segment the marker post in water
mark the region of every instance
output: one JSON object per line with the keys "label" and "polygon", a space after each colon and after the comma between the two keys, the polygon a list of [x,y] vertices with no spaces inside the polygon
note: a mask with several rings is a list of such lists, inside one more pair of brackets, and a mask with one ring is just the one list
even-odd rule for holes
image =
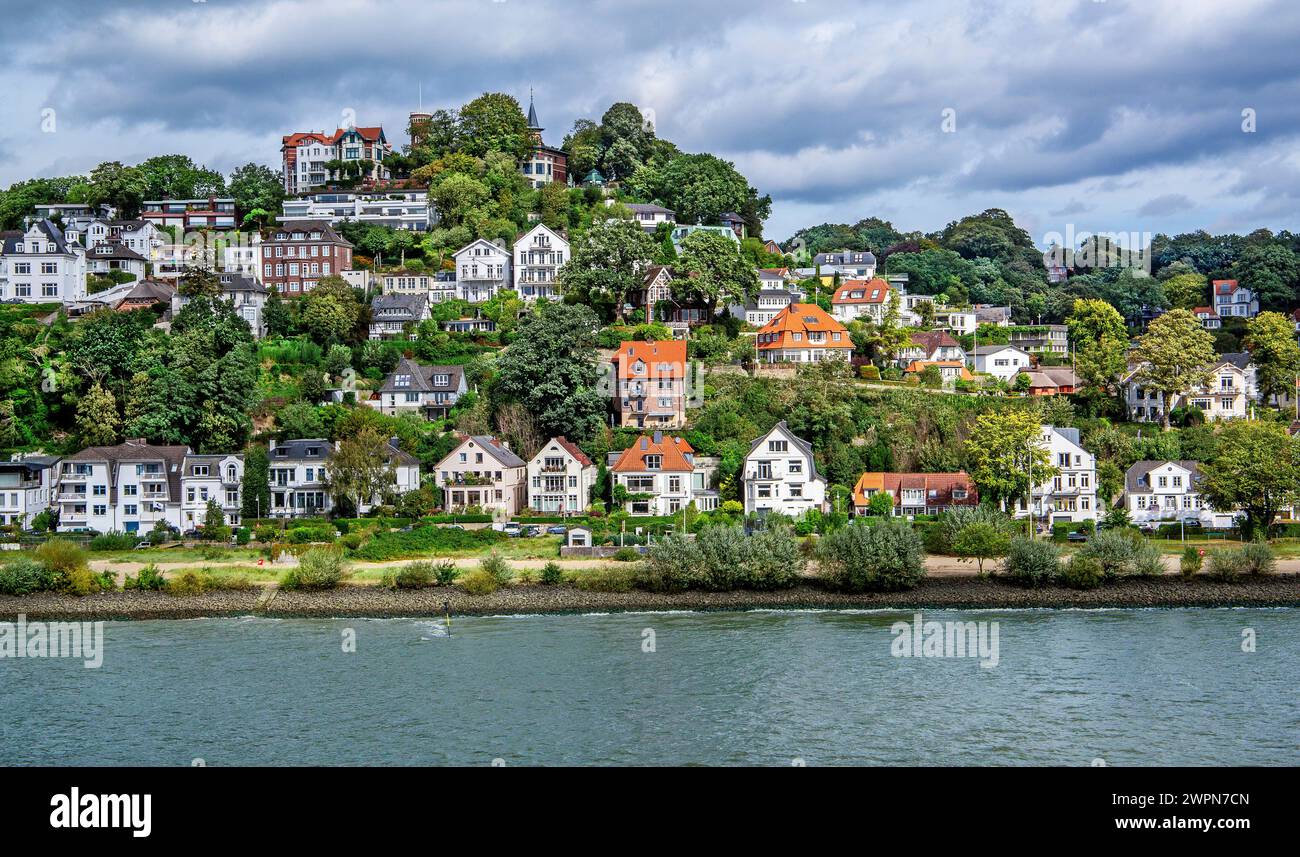
{"label": "marker post in water", "polygon": [[445,599],[443,605],[445,620],[445,624],[447,631],[447,635],[450,639],[451,633],[450,609],[449,600]]}

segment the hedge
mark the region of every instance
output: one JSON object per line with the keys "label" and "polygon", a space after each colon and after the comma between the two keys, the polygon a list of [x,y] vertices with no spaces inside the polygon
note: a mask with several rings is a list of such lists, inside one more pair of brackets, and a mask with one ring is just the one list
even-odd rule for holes
{"label": "hedge", "polygon": [[428,526],[406,531],[379,532],[365,544],[351,553],[354,558],[375,561],[429,556],[441,551],[469,551],[491,546],[510,537],[493,529],[465,530],[451,528]]}

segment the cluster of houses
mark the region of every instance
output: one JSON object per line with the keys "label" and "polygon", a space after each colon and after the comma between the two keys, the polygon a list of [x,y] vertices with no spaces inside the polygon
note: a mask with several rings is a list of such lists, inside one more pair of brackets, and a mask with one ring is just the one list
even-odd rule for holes
{"label": "cluster of houses", "polygon": [[[57,511],[59,531],[147,532],[160,525],[185,533],[204,525],[210,502],[219,507],[228,526],[241,523],[244,454],[197,454],[187,446],[152,444],[132,438],[115,446],[87,448],[66,457],[27,455],[0,463],[0,524],[28,526],[41,511]],[[433,468],[430,481],[442,490],[445,509],[514,517],[527,510],[544,515],[579,515],[597,501],[598,467],[579,447],[562,436],[550,439],[526,461],[505,441],[489,435],[467,435]],[[698,454],[684,437],[656,429],[643,434],[624,450],[609,453],[606,463],[614,506],[634,516],[669,516],[692,506],[702,513],[720,508],[717,457]],[[813,446],[780,421],[750,445],[739,474],[745,515],[801,518],[811,511],[831,512],[825,476],[818,471]],[[1078,429],[1042,426],[1038,443],[1058,472],[1007,511],[1043,524],[1079,523],[1103,517],[1112,498],[1098,497],[1095,457],[1081,445]],[[1126,472],[1122,502],[1134,523],[1179,522],[1217,528],[1232,526],[1234,512],[1212,509],[1201,495],[1199,465],[1193,461],[1138,461]],[[269,443],[269,507],[254,510],[262,518],[313,517],[333,513],[336,501],[329,480],[329,462],[337,447],[327,440],[308,438]],[[884,494],[895,516],[931,515],[980,504],[979,489],[967,473],[865,472],[851,489],[849,513],[860,516],[879,512],[874,497]],[[360,514],[422,485],[420,462],[391,439],[386,446],[391,488],[359,505]]]}

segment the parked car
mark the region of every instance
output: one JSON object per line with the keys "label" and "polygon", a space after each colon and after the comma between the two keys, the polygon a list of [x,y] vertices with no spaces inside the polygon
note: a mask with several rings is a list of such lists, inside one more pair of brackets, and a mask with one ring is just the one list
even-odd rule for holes
{"label": "parked car", "polygon": [[140,542],[135,545],[135,549],[138,550],[151,548],[153,546],[151,542],[146,540]]}
{"label": "parked car", "polygon": [[544,531],[542,525],[529,525],[524,528],[524,534],[529,537],[538,537],[543,535]]}
{"label": "parked car", "polygon": [[1138,527],[1139,531],[1146,533],[1155,533],[1158,529],[1158,525],[1156,522],[1147,521],[1139,523]]}
{"label": "parked car", "polygon": [[197,529],[191,529],[185,531],[181,534],[186,538],[196,539],[201,537],[201,531]]}
{"label": "parked car", "polygon": [[511,521],[504,524],[501,530],[508,535],[513,536],[518,536],[521,534],[522,528],[518,522]]}
{"label": "parked car", "polygon": [[1071,542],[1086,542],[1088,539],[1088,534],[1080,531],[1072,531],[1067,534],[1067,540]]}
{"label": "parked car", "polygon": [[555,535],[563,536],[567,534],[567,527],[560,525],[553,525],[546,528],[546,534]]}

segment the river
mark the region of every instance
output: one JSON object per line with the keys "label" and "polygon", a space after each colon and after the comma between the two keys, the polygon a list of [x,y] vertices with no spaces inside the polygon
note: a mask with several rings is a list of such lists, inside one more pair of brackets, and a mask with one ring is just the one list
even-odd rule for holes
{"label": "river", "polygon": [[997,622],[997,664],[974,657],[898,657],[894,622],[912,622],[912,613],[836,611],[634,614],[453,618],[450,636],[443,621],[249,618],[105,623],[102,667],[90,670],[76,659],[0,659],[0,764],[105,765],[403,765],[846,765],[1297,765],[1300,753],[1300,609],[1188,609],[1184,610],[926,611],[923,620]]}

